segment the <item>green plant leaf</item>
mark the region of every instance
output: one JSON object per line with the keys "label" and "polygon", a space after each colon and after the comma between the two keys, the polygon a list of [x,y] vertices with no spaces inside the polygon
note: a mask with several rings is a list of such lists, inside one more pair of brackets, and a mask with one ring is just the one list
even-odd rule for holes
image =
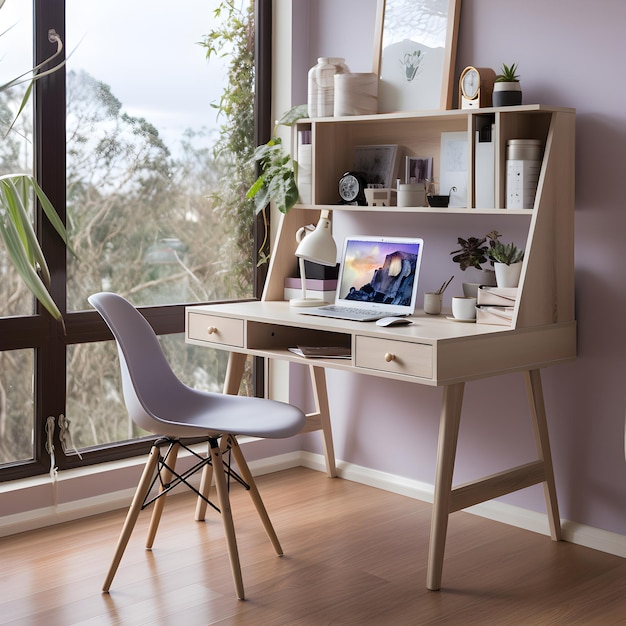
{"label": "green plant leaf", "polygon": [[[43,210],[53,226],[70,250],[65,227],[48,198],[36,181],[33,176],[25,174],[0,175],[0,235],[5,245],[9,258],[30,291],[55,319],[61,319],[61,313],[47,290],[50,283],[50,276],[48,267],[30,219],[27,207],[34,193],[40,201]],[[38,269],[42,276],[37,273]]]}
{"label": "green plant leaf", "polygon": [[295,123],[301,119],[308,118],[308,105],[296,105],[283,114],[279,120],[277,125],[291,126]]}
{"label": "green plant leaf", "polygon": [[0,222],[0,235],[5,245],[9,257],[16,270],[19,274],[27,287],[37,299],[48,311],[55,319],[61,319],[61,314],[59,310],[43,282],[35,270],[23,245],[16,227],[10,220],[6,221],[2,219]]}

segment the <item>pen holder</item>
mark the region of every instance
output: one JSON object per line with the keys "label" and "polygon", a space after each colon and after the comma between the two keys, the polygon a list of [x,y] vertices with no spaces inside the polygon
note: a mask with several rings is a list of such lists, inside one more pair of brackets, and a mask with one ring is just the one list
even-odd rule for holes
{"label": "pen holder", "polygon": [[424,313],[431,315],[439,315],[441,312],[442,304],[442,300],[443,294],[438,292],[428,292],[424,294]]}

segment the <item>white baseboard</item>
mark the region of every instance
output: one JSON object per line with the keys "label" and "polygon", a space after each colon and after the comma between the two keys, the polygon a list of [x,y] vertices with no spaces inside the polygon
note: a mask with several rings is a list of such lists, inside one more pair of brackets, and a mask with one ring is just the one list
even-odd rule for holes
{"label": "white baseboard", "polygon": [[[131,500],[135,489],[128,489],[103,495],[8,516],[0,517],[0,537],[48,526],[127,507]],[[426,502],[433,503],[433,485],[348,463],[337,461],[337,473],[341,478]],[[549,536],[549,525],[546,513],[539,513],[497,501],[490,501],[469,508],[464,511],[486,518]],[[626,537],[615,533],[564,520],[562,524],[564,540],[579,545],[626,558]],[[325,461],[322,455],[301,451],[297,451],[250,462],[250,469],[255,476],[276,472],[295,467],[302,466],[321,472],[326,472]]]}
{"label": "white baseboard", "polygon": [[[338,460],[337,465],[338,475],[342,478],[430,503],[433,501],[434,486],[426,483],[347,463]],[[465,511],[485,518],[549,536],[549,525],[547,514],[539,513],[497,501],[490,501],[465,509]],[[626,559],[626,536],[562,519],[563,540],[618,556]],[[325,471],[324,456],[301,451],[301,465],[320,471]]]}

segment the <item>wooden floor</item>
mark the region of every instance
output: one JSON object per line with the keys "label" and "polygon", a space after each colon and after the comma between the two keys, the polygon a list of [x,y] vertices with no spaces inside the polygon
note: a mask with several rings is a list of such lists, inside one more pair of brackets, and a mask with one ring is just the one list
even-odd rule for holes
{"label": "wooden floor", "polygon": [[58,526],[0,539],[0,624],[58,626],[115,624],[188,626],[214,624],[261,625],[375,624],[379,625],[450,624],[459,625],[626,624],[626,559],[612,556],[460,512],[451,516],[441,592],[425,589],[427,552],[431,505],[301,468],[260,477],[258,484],[286,554],[277,558],[243,488],[233,486],[232,500],[247,600],[236,600],[218,514],[209,511],[206,523],[194,522],[194,500],[186,494],[169,498],[152,553],[142,548],[150,514],[142,513],[109,594],[99,592],[125,514],[124,510]]}

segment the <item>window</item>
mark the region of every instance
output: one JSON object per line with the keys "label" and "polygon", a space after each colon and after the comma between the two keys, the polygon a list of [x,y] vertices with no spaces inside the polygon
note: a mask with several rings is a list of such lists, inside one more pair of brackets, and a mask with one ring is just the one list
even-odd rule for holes
{"label": "window", "polygon": [[[188,383],[204,389],[220,389],[228,355],[184,345],[182,312],[186,303],[254,297],[260,278],[256,273],[253,206],[241,201],[249,181],[254,180],[249,158],[254,146],[269,135],[269,107],[260,100],[269,97],[268,80],[271,0],[257,0],[248,14],[249,1],[183,0],[173,9],[170,3],[151,0],[111,0],[105,3],[85,3],[80,0],[35,0],[33,13],[19,0],[8,0],[0,12],[1,21],[9,9],[20,24],[35,22],[35,48],[38,60],[50,55],[47,32],[54,27],[64,40],[68,58],[65,68],[36,85],[33,115],[21,115],[22,135],[0,147],[0,166],[4,173],[33,158],[38,179],[66,222],[74,254],[68,253],[42,217],[37,215],[43,249],[53,272],[53,294],[64,314],[65,334],[44,314],[31,314],[32,300],[0,252],[4,295],[0,321],[0,480],[47,471],[46,417],[65,415],[71,424],[72,445],[81,450],[82,462],[71,449],[63,453],[57,426],[54,436],[56,463],[61,468],[134,454],[147,446],[140,433],[128,420],[122,399],[115,347],[99,316],[88,308],[87,296],[95,291],[114,290],[140,306],[155,329],[177,374]],[[228,87],[253,90],[255,97],[234,112],[242,116],[234,122],[219,109],[220,99]],[[239,47],[235,26],[248,20],[255,28],[256,51]],[[220,28],[230,29],[235,43],[216,51],[209,47],[219,40]],[[20,94],[1,93],[0,114],[15,106]],[[255,69],[242,74],[243,62],[238,58],[235,73],[228,63],[239,54],[247,54]],[[21,50],[21,67],[30,67],[32,41]],[[232,128],[248,135],[243,144]],[[264,128],[253,121],[266,118]],[[239,22],[228,11],[236,11]]]}

